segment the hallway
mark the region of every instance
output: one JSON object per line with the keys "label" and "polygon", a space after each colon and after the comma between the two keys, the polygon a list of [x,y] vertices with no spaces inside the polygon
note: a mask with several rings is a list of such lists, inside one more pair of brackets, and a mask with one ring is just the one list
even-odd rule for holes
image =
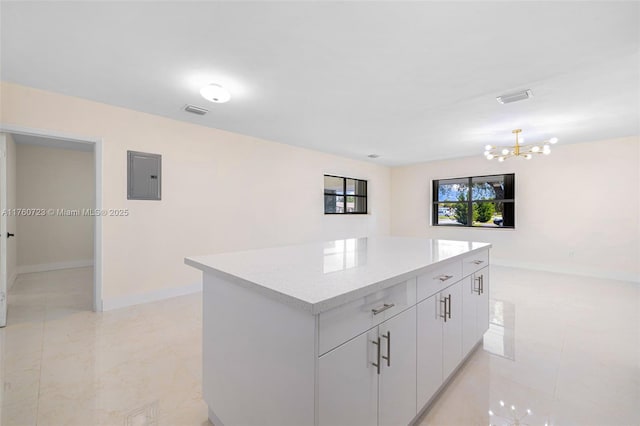
{"label": "hallway", "polygon": [[8,325],[13,325],[25,322],[32,323],[43,322],[47,319],[59,318],[81,311],[92,311],[93,268],[66,269],[54,271],[20,274],[9,292],[9,300]]}
{"label": "hallway", "polygon": [[98,314],[91,311],[92,267],[20,275],[9,294],[8,326],[0,331],[0,366],[5,384],[0,411],[0,424],[9,426],[58,425],[92,425],[96,424],[129,425],[184,424],[195,425],[201,424],[185,415],[186,411],[206,420],[206,408],[200,398],[200,294]]}

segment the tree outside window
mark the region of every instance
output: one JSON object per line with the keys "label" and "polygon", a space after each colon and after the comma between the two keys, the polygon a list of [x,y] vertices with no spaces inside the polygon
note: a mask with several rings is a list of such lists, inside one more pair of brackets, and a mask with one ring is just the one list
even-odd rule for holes
{"label": "tree outside window", "polygon": [[515,203],[514,196],[515,178],[514,174],[483,176],[433,180],[433,219],[432,224],[436,226],[455,226],[501,228],[514,228],[514,207]]}

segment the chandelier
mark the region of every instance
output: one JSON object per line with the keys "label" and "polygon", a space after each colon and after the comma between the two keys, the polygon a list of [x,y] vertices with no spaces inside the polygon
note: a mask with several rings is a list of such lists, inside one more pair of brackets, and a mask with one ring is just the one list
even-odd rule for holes
{"label": "chandelier", "polygon": [[515,145],[499,147],[500,146],[486,145],[484,155],[489,160],[496,158],[501,162],[510,157],[523,157],[528,160],[532,158],[534,154],[541,154],[546,155],[550,154],[552,145],[558,142],[558,138],[554,137],[537,144],[522,145],[525,139],[519,138],[519,135],[522,131],[522,129],[516,129],[511,132],[515,135]]}

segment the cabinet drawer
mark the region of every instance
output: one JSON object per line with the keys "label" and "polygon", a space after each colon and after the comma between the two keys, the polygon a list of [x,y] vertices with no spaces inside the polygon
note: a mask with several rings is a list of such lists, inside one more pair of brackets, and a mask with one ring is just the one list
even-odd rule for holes
{"label": "cabinet drawer", "polygon": [[484,251],[476,253],[472,255],[465,257],[462,262],[463,276],[467,276],[489,265],[489,255],[488,250],[484,250]]}
{"label": "cabinet drawer", "polygon": [[412,278],[384,290],[369,295],[320,314],[319,319],[319,356],[354,337],[403,311],[416,303],[416,279]]}
{"label": "cabinet drawer", "polygon": [[444,288],[458,281],[463,277],[462,272],[462,264],[460,260],[458,260],[439,267],[422,275],[417,278],[417,301],[424,300]]}

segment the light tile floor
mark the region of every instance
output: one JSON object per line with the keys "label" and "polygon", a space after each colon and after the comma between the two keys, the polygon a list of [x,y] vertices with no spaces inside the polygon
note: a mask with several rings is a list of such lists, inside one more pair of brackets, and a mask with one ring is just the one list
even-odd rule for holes
{"label": "light tile floor", "polygon": [[[197,294],[98,314],[91,312],[91,268],[22,275],[10,292],[8,326],[0,331],[0,398],[0,425],[132,425],[208,425],[206,407],[201,398],[201,296]],[[473,354],[421,420],[420,425],[506,425],[515,423],[534,425],[640,425],[640,288],[637,284],[492,266],[492,326],[483,346]]]}

